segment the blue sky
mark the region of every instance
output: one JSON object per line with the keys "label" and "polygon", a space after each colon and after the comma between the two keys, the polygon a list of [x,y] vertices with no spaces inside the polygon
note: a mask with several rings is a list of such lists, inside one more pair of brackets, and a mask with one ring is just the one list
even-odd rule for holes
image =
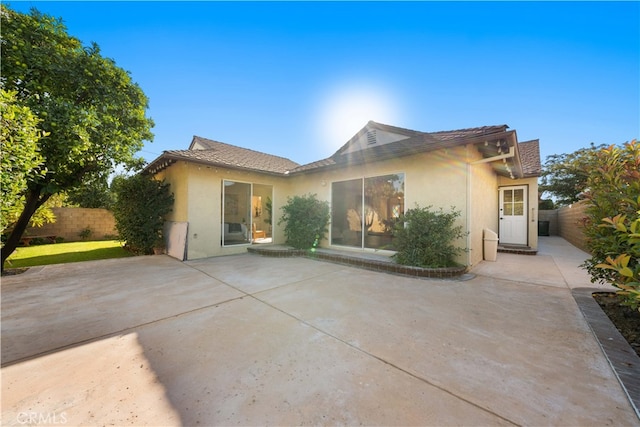
{"label": "blue sky", "polygon": [[130,73],[150,99],[149,116],[155,120],[154,143],[147,143],[140,155],[150,162],[164,150],[186,149],[196,135],[308,163],[331,155],[370,120],[425,132],[504,124],[517,131],[519,140],[540,139],[543,162],[547,155],[572,152],[591,143],[619,144],[640,136],[640,2],[325,2],[66,2],[8,1],[11,8],[26,13],[31,7],[64,20],[70,34],[86,43],[97,42],[104,54]]}

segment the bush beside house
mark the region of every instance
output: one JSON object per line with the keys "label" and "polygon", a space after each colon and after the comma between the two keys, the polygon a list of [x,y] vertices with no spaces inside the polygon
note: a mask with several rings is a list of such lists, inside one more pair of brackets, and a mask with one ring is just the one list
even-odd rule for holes
{"label": "bush beside house", "polygon": [[453,209],[449,212],[444,212],[442,208],[437,211],[432,211],[431,206],[425,207],[418,206],[408,210],[394,226],[394,238],[393,245],[397,252],[392,256],[399,264],[430,268],[453,267],[459,265],[454,261],[458,255],[463,253],[465,249],[455,245],[456,240],[461,239],[465,236],[462,226],[455,224],[457,218],[461,216],[460,212]]}
{"label": "bush beside house", "polygon": [[142,254],[152,254],[154,247],[164,246],[164,237],[162,233],[165,215],[172,211],[174,196],[169,190],[169,184],[156,180],[150,176],[140,174],[129,177],[119,177],[114,180],[113,185],[116,195],[116,201],[114,205],[114,214],[118,231],[121,239],[126,242],[127,247],[135,253]]}
{"label": "bush beside house", "polygon": [[303,196],[296,196],[289,198],[287,204],[282,207],[283,214],[278,224],[285,223],[284,233],[288,244],[297,249],[310,249],[316,247],[328,231],[328,226],[330,218],[330,211],[328,202],[318,200],[315,193]]}

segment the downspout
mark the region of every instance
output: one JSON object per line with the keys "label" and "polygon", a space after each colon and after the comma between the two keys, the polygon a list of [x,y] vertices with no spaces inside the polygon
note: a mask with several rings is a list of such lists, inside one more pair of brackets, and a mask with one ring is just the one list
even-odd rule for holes
{"label": "downspout", "polygon": [[469,161],[469,147],[468,143],[465,147],[465,153],[467,161],[466,164],[466,178],[467,182],[466,189],[467,187],[466,196],[466,226],[467,234],[466,238],[467,256],[467,261],[466,263],[467,267],[471,266],[471,199],[471,164]]}
{"label": "downspout", "polygon": [[471,246],[471,228],[472,224],[471,211],[472,194],[471,183],[471,176],[472,166],[485,163],[496,161],[513,157],[515,156],[515,147],[510,147],[508,153],[492,157],[486,158],[471,162],[469,162],[469,145],[465,145],[467,164],[466,162],[467,187],[466,195],[467,211],[466,219],[467,241],[467,248],[469,249],[467,252],[467,266],[471,266],[471,254],[470,250]]}

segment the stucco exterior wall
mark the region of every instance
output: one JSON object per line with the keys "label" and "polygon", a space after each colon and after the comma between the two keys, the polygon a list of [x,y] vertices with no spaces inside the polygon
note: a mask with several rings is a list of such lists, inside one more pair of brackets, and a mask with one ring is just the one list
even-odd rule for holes
{"label": "stucco exterior wall", "polygon": [[188,221],[188,207],[187,203],[188,199],[187,195],[188,181],[188,169],[185,162],[179,162],[155,175],[155,178],[160,180],[164,179],[166,183],[170,184],[169,190],[174,196],[174,204],[171,212],[164,218],[169,221],[184,222]]}
{"label": "stucco exterior wall", "polygon": [[[479,152],[472,147],[459,147],[451,149],[447,149],[341,169],[292,177],[292,191],[296,194],[316,193],[319,199],[331,202],[331,183],[351,179],[399,173],[405,173],[405,209],[410,209],[418,205],[422,207],[430,206],[434,209],[442,208],[447,212],[453,207],[461,213],[458,223],[471,232],[468,238],[460,242],[460,247],[469,247],[470,251],[462,255],[458,260],[461,264],[472,265],[482,261],[482,231],[485,226],[497,230],[498,214],[498,188],[496,175],[488,164],[476,165],[470,168],[466,163],[482,158]],[[320,244],[324,246],[329,245],[330,236]],[[471,192],[466,191],[471,181]],[[470,216],[469,203],[473,204]]]}
{"label": "stucco exterior wall", "polygon": [[[470,194],[469,199],[470,209],[468,245],[470,249],[468,255],[469,265],[474,265],[483,260],[484,254],[484,229],[486,228],[498,233],[498,210],[499,206],[498,195],[498,179],[489,163],[469,164],[470,184]],[[469,147],[470,158],[469,159],[471,163],[482,158],[481,154],[476,151],[473,147]]]}
{"label": "stucco exterior wall", "polygon": [[[469,252],[460,256],[458,262],[467,265],[477,264],[483,257],[483,228],[489,228],[498,232],[498,186],[528,185],[528,232],[529,246],[537,248],[537,179],[512,180],[507,178],[497,177],[489,163],[470,164],[483,156],[472,146],[464,146],[337,169],[282,177],[265,174],[199,165],[186,162],[177,162],[157,175],[170,183],[175,199],[174,211],[166,218],[171,221],[188,221],[189,225],[187,240],[187,260],[246,252],[246,245],[221,246],[222,230],[221,221],[222,199],[222,180],[228,180],[273,186],[273,216],[271,234],[275,244],[285,244],[283,226],[277,224],[282,214],[281,207],[287,203],[287,198],[295,195],[316,194],[319,199],[331,203],[332,183],[354,179],[401,173],[405,174],[405,209],[431,206],[435,209],[443,208],[446,212],[453,207],[462,213],[457,222],[469,231],[469,236],[459,242],[460,247],[469,247]],[[331,236],[327,235],[320,246],[329,246]],[[258,218],[255,222],[260,226],[265,227],[264,218]]]}
{"label": "stucco exterior wall", "polygon": [[[164,178],[171,186],[171,190],[174,194],[175,200],[173,212],[165,218],[170,221],[188,221],[187,250],[187,260],[216,256],[246,253],[246,245],[221,246],[222,236],[221,211],[222,207],[222,183],[224,179],[241,182],[273,186],[273,222],[271,231],[274,243],[284,243],[283,227],[277,224],[281,214],[280,207],[287,202],[287,196],[291,194],[289,179],[269,175],[229,169],[211,167],[179,161],[158,174],[158,178]],[[260,218],[259,224],[264,225],[264,219]]]}

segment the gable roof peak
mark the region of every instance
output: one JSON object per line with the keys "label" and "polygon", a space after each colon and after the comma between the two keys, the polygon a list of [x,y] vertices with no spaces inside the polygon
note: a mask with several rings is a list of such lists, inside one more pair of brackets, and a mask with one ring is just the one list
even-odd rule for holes
{"label": "gable roof peak", "polygon": [[405,134],[409,136],[414,136],[418,134],[424,134],[425,132],[418,131],[402,127],[395,126],[381,123],[370,120],[366,125],[376,129],[383,130],[393,133]]}
{"label": "gable roof peak", "polygon": [[385,133],[399,135],[401,138],[394,138],[395,140],[412,138],[419,135],[423,135],[426,133],[404,128],[384,124],[370,120],[369,120],[365,126],[361,129],[343,145],[332,155],[332,157],[341,155],[354,149],[357,149],[358,142],[364,135],[368,135],[374,131],[387,132]]}

